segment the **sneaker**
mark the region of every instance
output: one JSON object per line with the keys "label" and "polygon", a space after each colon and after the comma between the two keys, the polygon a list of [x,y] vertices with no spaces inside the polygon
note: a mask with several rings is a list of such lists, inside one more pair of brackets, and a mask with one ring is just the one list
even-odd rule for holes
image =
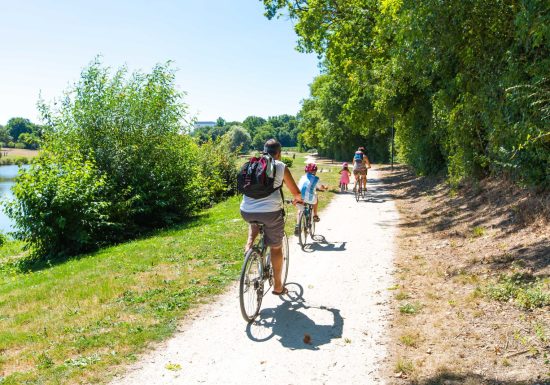
{"label": "sneaker", "polygon": [[300,232],[300,229],[298,224],[296,224],[294,230],[294,234],[295,236],[299,236]]}

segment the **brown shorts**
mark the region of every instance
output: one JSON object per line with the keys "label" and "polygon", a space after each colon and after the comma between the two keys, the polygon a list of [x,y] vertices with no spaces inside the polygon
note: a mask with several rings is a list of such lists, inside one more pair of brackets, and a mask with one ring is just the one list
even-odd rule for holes
{"label": "brown shorts", "polygon": [[[284,220],[282,211],[259,213],[249,213],[241,211],[241,215],[246,222],[256,221],[264,224],[264,238],[267,246],[276,246],[274,247],[281,246],[284,235]],[[258,225],[251,224],[251,226],[256,226]]]}

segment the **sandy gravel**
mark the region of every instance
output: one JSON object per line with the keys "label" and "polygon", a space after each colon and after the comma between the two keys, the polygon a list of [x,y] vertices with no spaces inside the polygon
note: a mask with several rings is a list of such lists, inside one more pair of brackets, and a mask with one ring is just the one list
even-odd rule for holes
{"label": "sandy gravel", "polygon": [[[294,236],[290,240],[289,296],[281,298],[268,293],[264,299],[258,322],[248,325],[242,320],[239,309],[237,284],[233,286],[213,303],[206,305],[191,319],[187,319],[174,337],[144,356],[121,378],[115,379],[112,385],[227,384],[385,384],[378,373],[378,368],[385,355],[385,329],[388,325],[388,289],[392,284],[394,241],[398,216],[395,206],[378,183],[376,170],[369,173],[369,197],[367,201],[356,203],[352,194],[343,194],[336,197],[322,214],[316,231],[325,238],[322,242],[315,242],[305,252],[300,249]],[[181,365],[180,370],[167,370],[169,363]],[[311,336],[310,344],[303,343],[306,332]]]}

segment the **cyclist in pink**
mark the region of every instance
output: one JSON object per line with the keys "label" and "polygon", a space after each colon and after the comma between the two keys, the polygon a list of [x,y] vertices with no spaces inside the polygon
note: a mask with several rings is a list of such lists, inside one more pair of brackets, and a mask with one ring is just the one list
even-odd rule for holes
{"label": "cyclist in pink", "polygon": [[348,164],[349,163],[345,162],[342,164],[342,168],[339,172],[340,176],[341,174],[339,185],[341,191],[347,191],[350,180],[351,173],[348,167]]}

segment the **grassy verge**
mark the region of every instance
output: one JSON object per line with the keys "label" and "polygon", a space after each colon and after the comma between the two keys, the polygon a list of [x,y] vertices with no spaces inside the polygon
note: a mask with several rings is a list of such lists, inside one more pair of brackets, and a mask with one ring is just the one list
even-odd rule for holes
{"label": "grassy verge", "polygon": [[0,384],[43,383],[97,383],[104,381],[109,367],[130,362],[147,346],[148,342],[161,340],[175,331],[178,319],[182,317],[189,306],[217,293],[238,274],[246,232],[238,211],[239,199],[235,197],[207,211],[198,218],[174,229],[162,231],[151,237],[108,248],[43,270],[27,274],[3,273],[0,278],[0,373],[3,377]]}
{"label": "grassy verge", "polygon": [[[23,254],[21,242],[10,241],[0,249],[0,384],[55,384],[104,383],[113,373],[113,369],[135,361],[151,342],[162,340],[174,333],[178,323],[192,306],[205,301],[221,291],[238,276],[242,260],[242,249],[246,236],[246,225],[239,215],[240,197],[234,197],[206,211],[198,217],[176,228],[160,231],[146,238],[107,248],[42,270],[23,274],[12,268],[5,268],[15,259]],[[324,183],[333,185],[338,176],[336,168],[321,165],[322,169],[331,170],[319,173]],[[297,153],[292,171],[297,180],[303,173],[304,155]],[[295,219],[295,209],[290,206],[286,230],[291,232]],[[320,194],[320,207],[326,206],[332,196],[331,192]]]}
{"label": "grassy verge", "polygon": [[17,149],[6,148],[2,148],[0,151],[0,165],[29,164],[34,157],[38,156],[39,151],[35,150]]}

